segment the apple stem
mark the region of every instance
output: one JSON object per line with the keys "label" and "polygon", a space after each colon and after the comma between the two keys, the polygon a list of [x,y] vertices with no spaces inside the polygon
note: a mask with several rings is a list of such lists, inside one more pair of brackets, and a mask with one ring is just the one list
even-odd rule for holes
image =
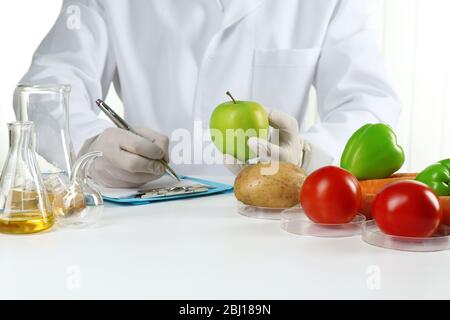
{"label": "apple stem", "polygon": [[227,95],[231,98],[234,104],[237,104],[236,100],[234,98],[228,90],[226,93],[226,95]]}

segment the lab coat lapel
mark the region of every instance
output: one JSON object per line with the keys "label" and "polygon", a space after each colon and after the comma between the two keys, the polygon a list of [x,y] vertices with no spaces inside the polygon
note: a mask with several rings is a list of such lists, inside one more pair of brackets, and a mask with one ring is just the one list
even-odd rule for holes
{"label": "lab coat lapel", "polygon": [[[242,20],[257,9],[265,0],[217,0],[221,1],[224,6],[224,15],[222,25],[210,42],[204,54],[200,68],[202,70],[206,68],[208,63],[212,61],[207,59],[209,52],[214,52],[220,44],[220,36],[224,31]],[[193,113],[195,119],[202,119],[202,115],[206,114],[202,111],[202,99],[205,97],[201,97],[203,92],[207,92],[214,91],[215,84],[203,81],[204,75],[201,71],[197,81],[196,93],[194,103],[194,109]],[[211,86],[210,90],[204,87]]]}
{"label": "lab coat lapel", "polygon": [[247,16],[253,12],[262,4],[264,0],[231,0],[226,8],[221,30],[222,31],[237,23]]}

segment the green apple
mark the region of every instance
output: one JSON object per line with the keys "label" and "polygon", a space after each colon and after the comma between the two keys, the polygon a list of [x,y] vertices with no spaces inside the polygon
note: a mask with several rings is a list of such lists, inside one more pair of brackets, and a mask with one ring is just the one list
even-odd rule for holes
{"label": "green apple", "polygon": [[226,94],[232,99],[230,101],[223,103],[216,107],[211,116],[210,120],[211,138],[215,145],[222,153],[231,155],[240,160],[245,161],[255,156],[248,147],[247,142],[250,137],[257,137],[267,139],[269,132],[269,125],[268,114],[265,108],[256,102],[246,101],[236,101],[228,91]]}

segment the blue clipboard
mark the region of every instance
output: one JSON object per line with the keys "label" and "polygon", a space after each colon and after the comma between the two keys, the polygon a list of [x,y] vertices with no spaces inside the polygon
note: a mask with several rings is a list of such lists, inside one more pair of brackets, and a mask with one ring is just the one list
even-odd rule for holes
{"label": "blue clipboard", "polygon": [[102,198],[106,201],[119,204],[130,205],[138,205],[149,204],[155,202],[174,200],[180,199],[197,197],[225,193],[233,191],[233,186],[217,182],[187,176],[183,176],[179,178],[183,180],[188,180],[209,186],[210,188],[206,191],[202,192],[190,193],[178,195],[165,196],[149,198],[137,198],[133,197],[125,198],[114,198],[106,196]]}

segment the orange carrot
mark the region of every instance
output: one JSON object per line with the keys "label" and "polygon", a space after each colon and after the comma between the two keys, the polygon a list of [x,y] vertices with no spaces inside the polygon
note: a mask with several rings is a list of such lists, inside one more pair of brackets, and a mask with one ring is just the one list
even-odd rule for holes
{"label": "orange carrot", "polygon": [[[362,204],[360,210],[361,213],[365,215],[368,219],[372,219],[371,209],[372,203],[376,196],[379,191],[385,186],[391,183],[403,180],[410,180],[415,179],[417,174],[411,173],[403,173],[401,174],[396,174],[388,178],[383,179],[363,180],[359,181],[361,187],[362,193]],[[450,196],[445,197],[439,197],[441,206],[443,210],[443,219],[442,223],[450,226]]]}
{"label": "orange carrot", "polygon": [[417,174],[413,173],[400,173],[392,176],[388,178],[381,179],[377,179],[363,180],[359,181],[361,187],[362,195],[362,204],[360,210],[360,212],[364,214],[368,219],[372,219],[371,211],[371,207],[372,203],[375,198],[376,194],[385,186],[391,183],[403,180],[414,180]]}
{"label": "orange carrot", "polygon": [[360,180],[359,182],[361,187],[362,193],[378,193],[382,188],[388,184],[398,181],[405,180],[411,180],[415,179],[416,175],[417,174],[411,173],[404,173],[400,174],[396,174],[388,178],[380,179]]}
{"label": "orange carrot", "polygon": [[443,210],[443,219],[442,223],[448,226],[450,226],[450,196],[442,197],[444,196],[440,197],[439,196],[440,200],[441,206]]}
{"label": "orange carrot", "polygon": [[362,202],[361,207],[359,210],[359,212],[366,216],[367,219],[372,219],[371,209],[372,203],[376,196],[376,194],[363,193],[362,196]]}

